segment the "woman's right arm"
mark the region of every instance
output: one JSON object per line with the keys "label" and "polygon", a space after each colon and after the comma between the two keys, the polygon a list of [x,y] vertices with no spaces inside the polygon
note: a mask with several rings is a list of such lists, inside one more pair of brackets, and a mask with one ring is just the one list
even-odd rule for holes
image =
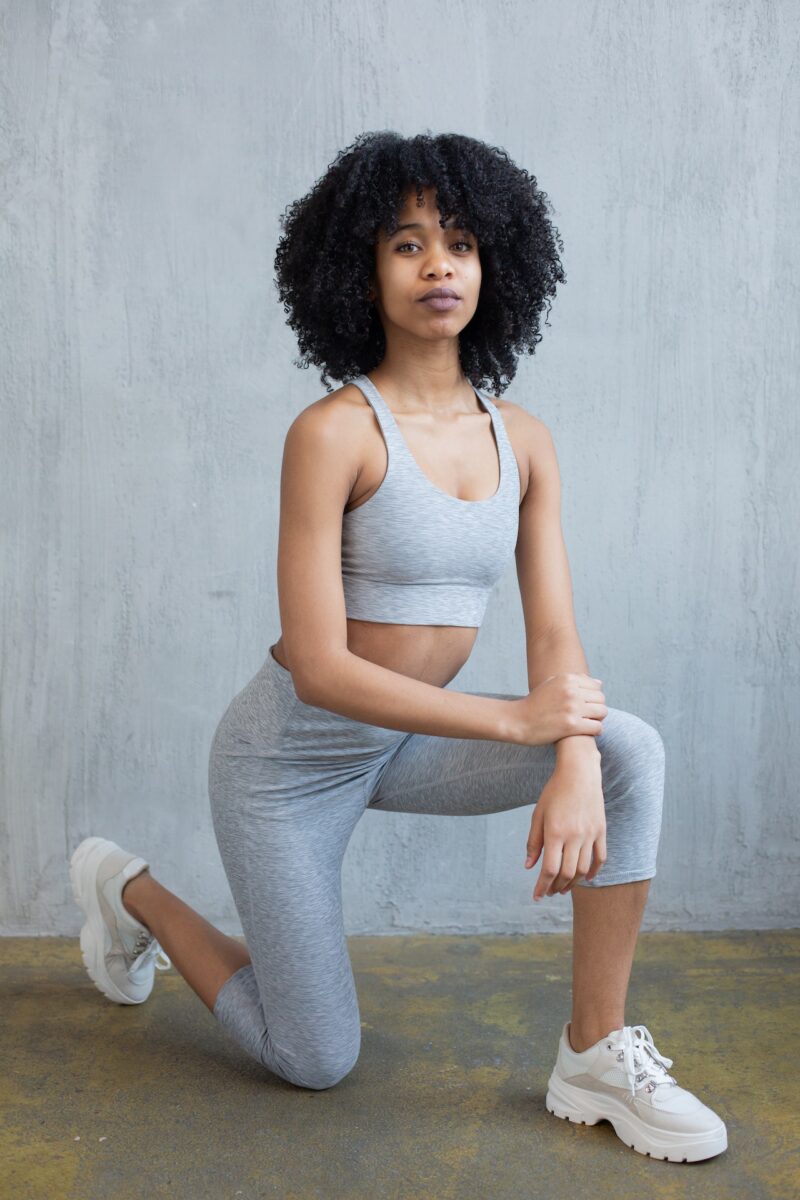
{"label": "woman's right arm", "polygon": [[[282,640],[296,693],[302,701],[368,724],[404,731],[458,738],[490,739],[529,744],[553,741],[569,732],[600,732],[599,721],[578,720],[578,710],[567,698],[585,676],[553,677],[544,683],[536,706],[529,705],[530,697],[510,701],[447,689],[419,681],[353,654],[348,650],[346,612],[341,570],[342,514],[358,476],[361,459],[357,436],[342,431],[342,412],[323,399],[302,410],[287,432],[282,460],[278,557],[278,588]],[[534,729],[534,707],[541,711],[549,696],[548,721]],[[563,697],[571,715],[554,723],[555,709]]]}

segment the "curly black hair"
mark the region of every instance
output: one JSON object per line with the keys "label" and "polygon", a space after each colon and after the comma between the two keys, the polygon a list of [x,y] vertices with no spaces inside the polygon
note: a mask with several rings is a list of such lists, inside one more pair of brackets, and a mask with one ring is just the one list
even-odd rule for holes
{"label": "curly black hair", "polygon": [[322,368],[322,382],[330,393],[330,377],[345,382],[378,366],[385,352],[385,337],[380,316],[366,294],[375,265],[375,244],[379,229],[394,233],[406,194],[413,187],[421,206],[423,187],[434,188],[441,226],[454,216],[459,227],[470,230],[477,239],[482,275],[477,310],[459,335],[459,358],[464,375],[476,386],[502,392],[515,376],[519,354],[533,354],[541,336],[539,325],[542,307],[549,313],[556,283],[567,281],[557,250],[564,251],[558,231],[548,218],[549,200],[532,175],[511,160],[505,150],[464,135],[424,133],[406,138],[393,131],[363,132],[337,156],[308,194],[288,205],[280,219],[282,233],[275,256],[276,286],[291,328],[295,331],[301,356],[292,363],[302,369],[314,364]]}

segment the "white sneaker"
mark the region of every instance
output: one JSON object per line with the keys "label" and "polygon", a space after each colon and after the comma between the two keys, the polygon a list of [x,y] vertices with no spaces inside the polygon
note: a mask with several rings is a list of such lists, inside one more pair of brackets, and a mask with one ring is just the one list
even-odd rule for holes
{"label": "white sneaker", "polygon": [[91,979],[108,999],[121,1004],[138,1004],[147,999],[153,987],[154,969],[165,970],[172,966],[171,961],[149,930],[129,913],[122,903],[122,886],[150,866],[145,860],[123,850],[114,842],[98,837],[88,837],[79,844],[70,860],[70,880],[75,900],[88,918],[79,935],[83,960]]}
{"label": "white sneaker", "polygon": [[574,1122],[592,1125],[605,1118],[611,1123],[618,1137],[639,1153],[674,1162],[693,1162],[716,1156],[727,1149],[727,1129],[719,1116],[692,1093],[680,1087],[667,1070],[673,1060],[660,1054],[647,1027],[643,1025],[627,1026],[613,1031],[580,1053],[573,1050],[569,1042],[567,1021],[562,1029],[556,1064],[547,1084],[546,1107],[554,1115]]}

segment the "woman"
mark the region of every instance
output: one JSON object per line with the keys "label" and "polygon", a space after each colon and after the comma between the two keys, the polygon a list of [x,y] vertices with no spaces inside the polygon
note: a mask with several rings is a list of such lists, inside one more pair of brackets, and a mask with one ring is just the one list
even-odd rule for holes
{"label": "woman", "polygon": [[[558,465],[549,429],[520,405],[495,397],[514,377],[518,354],[535,351],[541,310],[565,278],[558,255],[561,243],[536,180],[499,150],[462,135],[361,134],[285,217],[275,263],[279,292],[302,351],[299,366],[318,365],[328,393],[298,414],[286,436],[282,467],[278,574],[281,633],[255,677],[234,697],[215,731],[209,762],[209,790],[215,832],[247,946],[220,933],[152,877],[147,862],[104,839],[88,838],[75,850],[70,867],[77,900],[88,916],[80,940],[89,974],[106,995],[120,1003],[141,1003],[152,989],[154,968],[174,964],[231,1036],[260,1063],[297,1086],[328,1089],[352,1069],[360,1050],[360,1015],[342,920],[341,863],[352,831],[365,810],[470,815],[534,804],[525,868],[543,861],[532,899],[571,893],[574,919],[572,1014],[562,1029],[545,1105],[556,1116],[592,1124],[605,1117],[633,1149],[675,1162],[708,1158],[727,1148],[725,1125],[714,1112],[677,1084],[645,1025],[625,1025],[625,1000],[639,925],[656,864],[664,781],[664,746],[658,731],[634,714],[606,706],[600,680],[591,677],[575,627],[568,562],[560,527]],[[457,692],[448,685],[470,656],[492,587],[515,554],[525,624],[529,694]]]}

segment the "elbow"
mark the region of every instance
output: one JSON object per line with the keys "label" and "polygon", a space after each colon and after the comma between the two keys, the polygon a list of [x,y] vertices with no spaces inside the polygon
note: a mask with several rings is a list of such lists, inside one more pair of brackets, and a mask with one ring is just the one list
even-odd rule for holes
{"label": "elbow", "polygon": [[350,653],[346,650],[329,655],[301,656],[294,655],[289,659],[293,686],[296,696],[303,704],[325,707],[325,696],[329,693],[328,680],[341,680],[341,671],[342,655]]}
{"label": "elbow", "polygon": [[314,705],[315,700],[312,694],[313,688],[311,679],[307,671],[302,671],[295,666],[290,672],[294,691],[297,697],[302,703]]}
{"label": "elbow", "polygon": [[296,673],[293,677],[294,690],[298,699],[304,704],[313,706],[317,705],[318,690],[313,690],[311,683],[304,677],[301,679]]}
{"label": "elbow", "polygon": [[[274,662],[278,664],[281,674],[289,677],[295,694],[303,703],[313,704],[314,702],[310,695],[310,688],[307,681],[308,673],[299,667],[293,656],[289,659],[289,663],[287,667],[274,656],[270,647],[270,654]],[[284,645],[284,654],[286,654],[286,649]]]}

